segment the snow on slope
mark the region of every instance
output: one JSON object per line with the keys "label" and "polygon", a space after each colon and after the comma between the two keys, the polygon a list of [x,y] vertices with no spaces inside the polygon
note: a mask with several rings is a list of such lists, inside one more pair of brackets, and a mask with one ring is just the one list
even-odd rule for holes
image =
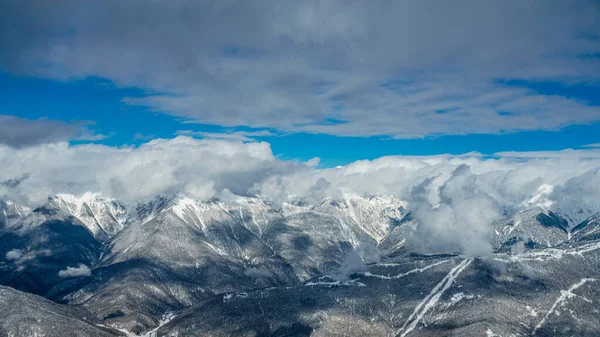
{"label": "snow on slope", "polygon": [[17,221],[22,218],[26,217],[30,215],[32,211],[31,209],[25,206],[19,205],[10,201],[4,201],[0,200],[0,226],[4,224],[5,225],[11,225],[12,222]]}
{"label": "snow on slope", "polygon": [[[540,329],[550,316],[551,314],[555,312],[556,308],[560,305],[560,306],[564,305],[566,300],[573,298],[577,296],[574,291],[588,282],[593,282],[597,279],[589,278],[582,278],[578,283],[574,284],[567,290],[561,290],[560,295],[546,314],[538,324],[537,324],[532,332],[533,335]],[[590,300],[586,298],[582,298],[589,302]]]}
{"label": "snow on slope", "polygon": [[473,260],[471,259],[465,259],[451,270],[433,289],[417,306],[397,334],[403,333],[399,336],[404,337],[414,329],[426,313],[436,305],[442,295],[452,284],[459,275]]}
{"label": "snow on slope", "polygon": [[113,199],[106,198],[97,193],[87,192],[81,196],[77,196],[70,194],[59,194],[49,199],[48,206],[53,207],[78,219],[97,237],[104,239],[111,237],[122,229],[127,219],[127,209],[117,201]]}
{"label": "snow on slope", "polygon": [[524,210],[536,208],[540,208],[543,212],[547,213],[552,212],[558,215],[567,221],[570,230],[599,211],[600,211],[600,197],[593,200],[586,200],[573,196],[568,195],[559,200],[552,200],[555,187],[547,184],[542,184],[537,191],[540,192],[527,200],[521,203],[520,209]]}

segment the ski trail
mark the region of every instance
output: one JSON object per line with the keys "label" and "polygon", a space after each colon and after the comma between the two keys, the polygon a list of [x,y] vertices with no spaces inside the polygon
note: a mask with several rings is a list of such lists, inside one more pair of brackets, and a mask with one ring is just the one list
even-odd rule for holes
{"label": "ski trail", "polygon": [[364,273],[363,275],[367,277],[371,277],[388,280],[397,279],[404,277],[411,274],[419,272],[423,272],[429,269],[444,263],[451,261],[450,258],[449,260],[445,260],[434,263],[421,268],[417,268],[397,275],[391,276],[387,276],[383,275],[373,274],[369,272]]}
{"label": "ski trail", "polygon": [[402,327],[397,333],[397,336],[403,329],[404,331],[399,337],[404,337],[414,329],[428,311],[435,306],[441,296],[452,284],[458,276],[473,260],[468,258],[464,260],[450,271],[419,304]]}
{"label": "ski trail", "polygon": [[140,335],[138,335],[127,330],[102,324],[97,324],[95,325],[104,328],[113,329],[124,333],[126,337],[156,337],[159,329],[174,319],[178,314],[169,311],[164,313],[161,319],[156,327]]}
{"label": "ski trail", "polygon": [[163,315],[163,316],[158,325],[158,326],[140,336],[141,337],[157,337],[159,329],[170,322],[171,321],[176,317],[176,314],[172,312],[168,312],[164,314]]}
{"label": "ski trail", "polygon": [[532,332],[532,335],[535,334],[538,329],[545,323],[548,318],[556,309],[557,305],[563,305],[566,300],[573,297],[577,296],[573,291],[580,287],[589,281],[596,281],[596,279],[590,278],[583,278],[577,283],[573,285],[567,290],[561,290],[561,295],[557,299],[541,321],[538,323]]}

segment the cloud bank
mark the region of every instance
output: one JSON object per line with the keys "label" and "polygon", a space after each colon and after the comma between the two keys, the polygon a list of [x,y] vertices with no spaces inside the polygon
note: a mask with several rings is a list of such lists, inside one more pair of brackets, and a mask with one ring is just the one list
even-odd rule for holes
{"label": "cloud bank", "polygon": [[24,148],[13,148],[0,145],[0,161],[6,163],[0,173],[0,181],[7,182],[0,185],[0,197],[29,205],[41,204],[48,196],[60,193],[70,193],[81,194],[89,190],[130,203],[159,194],[171,194],[182,192],[199,199],[211,198],[226,189],[234,194],[247,195],[253,187],[267,177],[288,174],[300,169],[308,169],[308,165],[298,162],[278,160],[273,154],[268,143],[247,143],[218,140],[198,140],[181,136],[170,140],[162,139],[154,140],[137,147],[112,147],[92,144],[71,146],[67,143],[54,143]]}
{"label": "cloud bank", "polygon": [[[599,40],[600,4],[592,0],[475,1],[461,0],[450,3],[435,1],[359,1],[349,0],[315,1],[150,1],[134,0],[125,2],[113,0],[99,2],[26,0],[0,3],[0,67],[8,72],[62,80],[80,79],[92,76],[108,79],[121,87],[137,87],[146,91],[146,96],[124,98],[127,104],[147,106],[153,111],[164,112],[192,121],[229,127],[242,126],[288,132],[302,132],[360,136],[383,135],[399,138],[472,133],[498,133],[522,130],[552,130],[573,124],[600,121],[600,108],[560,92],[571,85],[597,83],[600,78]],[[550,84],[559,89],[552,95],[536,89],[538,84]]]}
{"label": "cloud bank", "polygon": [[423,251],[457,251],[472,255],[486,255],[491,249],[485,238],[491,229],[490,224],[521,205],[550,207],[568,215],[573,222],[582,221],[581,217],[600,209],[600,149],[547,152],[515,153],[487,157],[474,153],[458,156],[443,155],[420,157],[390,156],[372,160],[362,160],[337,168],[317,168],[318,158],[305,162],[281,160],[274,156],[267,142],[239,142],[209,139],[201,140],[180,136],[173,139],[156,139],[137,147],[112,147],[100,145],[71,145],[58,143],[19,148],[0,146],[0,162],[4,163],[0,175],[0,181],[15,182],[0,184],[0,199],[9,200],[35,207],[45,202],[46,197],[60,193],[82,194],[87,191],[97,192],[130,204],[163,194],[182,193],[191,197],[204,200],[214,197],[231,199],[232,194],[244,196],[260,196],[277,204],[301,200],[314,204],[325,198],[337,199],[349,195],[392,195],[407,202],[413,215],[421,224],[415,234],[414,246]]}

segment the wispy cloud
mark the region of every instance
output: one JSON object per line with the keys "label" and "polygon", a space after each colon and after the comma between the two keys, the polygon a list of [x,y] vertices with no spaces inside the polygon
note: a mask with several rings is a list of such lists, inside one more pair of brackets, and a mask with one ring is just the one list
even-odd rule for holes
{"label": "wispy cloud", "polygon": [[0,115],[0,144],[18,148],[38,145],[39,144],[74,140],[87,141],[95,141],[102,140],[110,136],[95,133],[88,129],[89,122],[68,123],[64,122],[46,119],[41,119],[33,120],[21,118],[14,116]]}
{"label": "wispy cloud", "polygon": [[600,150],[593,149],[587,150],[579,150],[567,149],[560,151],[536,151],[520,152],[514,151],[498,152],[493,155],[506,158],[563,158],[570,157],[584,159],[586,158],[591,159],[600,159]]}
{"label": "wispy cloud", "polygon": [[155,138],[155,135],[146,135],[138,132],[134,134],[133,140],[150,140]]}
{"label": "wispy cloud", "polygon": [[179,130],[176,134],[181,135],[199,137],[207,139],[216,139],[247,142],[250,141],[256,141],[255,138],[258,137],[271,137],[280,136],[281,134],[274,133],[268,130],[250,131],[237,131],[215,132],[207,132],[187,130]]}

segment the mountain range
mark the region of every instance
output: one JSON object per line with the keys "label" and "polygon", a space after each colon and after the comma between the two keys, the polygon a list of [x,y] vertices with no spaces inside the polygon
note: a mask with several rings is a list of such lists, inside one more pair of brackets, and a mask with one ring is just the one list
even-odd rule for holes
{"label": "mountain range", "polygon": [[548,203],[543,187],[539,194],[505,210],[486,235],[492,250],[488,255],[472,256],[460,251],[422,251],[415,235],[421,224],[413,216],[409,202],[388,195],[376,196],[347,195],[311,203],[301,199],[279,204],[256,197],[198,200],[180,194],[161,196],[131,205],[91,192],[80,195],[60,194],[49,198],[45,204],[33,209],[7,200],[0,203],[0,336],[600,336],[600,212],[596,205],[563,205]]}

